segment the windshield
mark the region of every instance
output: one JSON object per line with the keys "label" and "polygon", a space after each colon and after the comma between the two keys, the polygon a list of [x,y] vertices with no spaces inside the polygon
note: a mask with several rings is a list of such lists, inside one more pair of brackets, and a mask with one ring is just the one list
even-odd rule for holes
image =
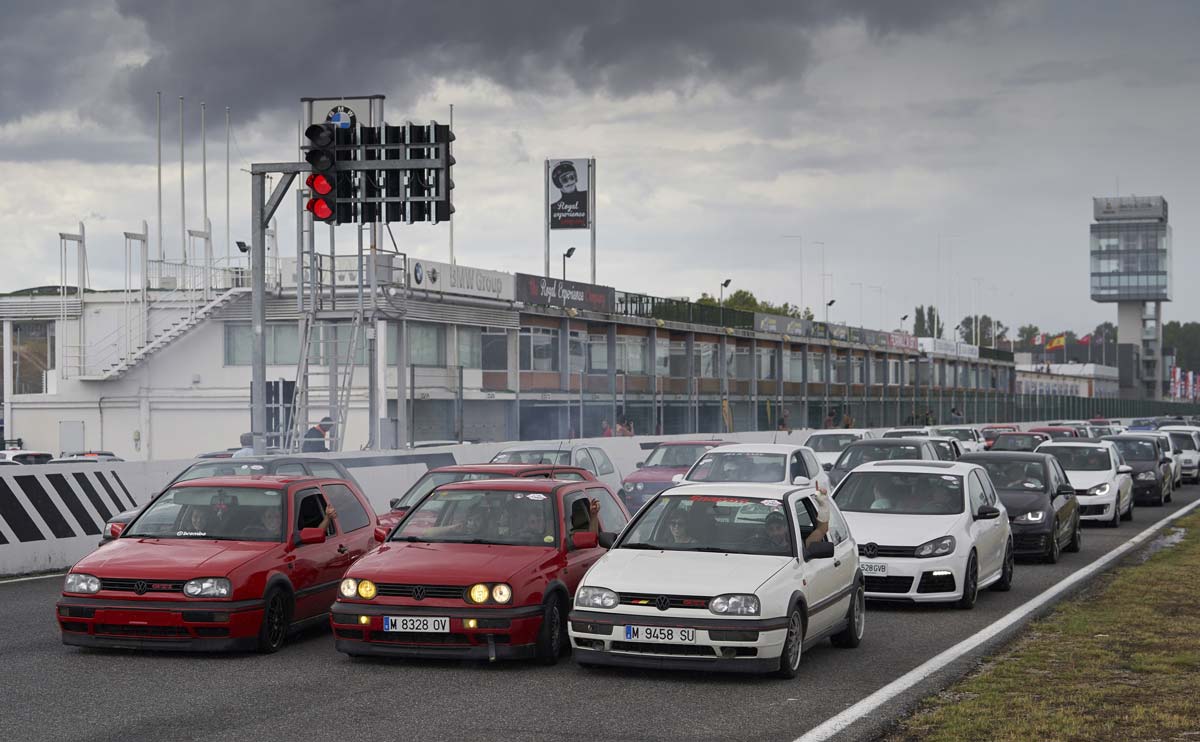
{"label": "windshield", "polygon": [[194,464],[177,477],[176,482],[190,481],[202,478],[221,476],[241,476],[264,475],[269,473],[268,465],[258,461],[239,463],[232,459],[226,459],[217,461]]}
{"label": "windshield", "polygon": [[669,495],[659,497],[641,511],[616,548],[631,548],[794,556],[790,519],[781,500],[712,495]]}
{"label": "windshield", "polygon": [[948,441],[932,441],[936,452],[941,460],[945,460],[947,461],[954,460],[955,454],[953,447]]}
{"label": "windshield", "polygon": [[492,458],[491,463],[525,464],[549,464],[566,466],[571,464],[571,449],[546,449],[544,450],[526,450],[506,451],[498,453]]}
{"label": "windshield", "polygon": [[698,444],[696,445],[661,445],[654,449],[646,460],[644,466],[650,467],[657,466],[680,468],[687,468],[693,465],[698,458],[714,446]]}
{"label": "windshield", "polygon": [[925,437],[927,434],[924,430],[916,429],[904,429],[902,430],[893,430],[885,432],[881,437],[885,438]]}
{"label": "windshield", "polygon": [[1122,455],[1126,460],[1139,461],[1156,461],[1157,458],[1156,453],[1155,446],[1152,442],[1136,440],[1115,440],[1114,443]]}
{"label": "windshield", "polygon": [[851,443],[860,440],[861,436],[854,434],[841,434],[832,433],[828,434],[813,434],[805,444],[816,452],[827,453],[840,452]]}
{"label": "windshield", "polygon": [[282,542],[284,538],[286,492],[279,490],[233,487],[178,487],[169,490],[154,500],[122,535],[136,537]]}
{"label": "windshield", "polygon": [[844,512],[865,512],[887,514],[920,514],[941,515],[956,514],[964,511],[962,476],[924,473],[868,472],[852,472],[835,494],[836,505]]}
{"label": "windshield", "polygon": [[1053,439],[1071,438],[1078,437],[1078,432],[1074,429],[1049,429],[1040,431],[1048,435]]}
{"label": "windshield", "polygon": [[687,474],[686,480],[698,482],[782,482],[786,480],[786,457],[782,454],[771,454],[751,452],[709,452],[700,459]]}
{"label": "windshield", "polygon": [[1170,437],[1173,447],[1185,451],[1193,451],[1197,449],[1194,439],[1190,433],[1181,433],[1171,432]]}
{"label": "windshield", "polygon": [[966,428],[939,428],[938,433],[944,436],[953,437],[960,441],[970,442],[975,440],[972,429]]}
{"label": "windshield", "polygon": [[443,472],[431,471],[422,476],[402,497],[396,508],[410,507],[435,488],[442,485],[454,482],[484,480],[502,478],[507,475],[496,473],[471,473],[459,471]]}
{"label": "windshield", "polygon": [[1044,446],[1038,449],[1039,453],[1054,455],[1064,469],[1070,471],[1105,471],[1111,469],[1111,460],[1108,449],[1104,447],[1048,446]]}
{"label": "windshield", "polygon": [[465,491],[435,490],[409,513],[390,540],[397,541],[452,543],[482,543],[531,546],[555,546],[557,542],[557,528],[553,496],[545,494],[513,491],[469,490]]}
{"label": "windshield", "polygon": [[1004,490],[1035,491],[1044,491],[1047,479],[1044,464],[1038,461],[1006,460],[1002,458],[984,457],[966,457],[962,460],[979,465],[986,469],[995,487]]}
{"label": "windshield", "polygon": [[886,460],[921,459],[920,448],[915,445],[888,445],[873,443],[859,443],[847,448],[837,462],[836,468],[843,470],[851,469],[861,464],[876,461]]}
{"label": "windshield", "polygon": [[1019,451],[1030,452],[1036,449],[1044,440],[1041,436],[1012,434],[1014,435],[1002,434],[996,438],[991,451]]}

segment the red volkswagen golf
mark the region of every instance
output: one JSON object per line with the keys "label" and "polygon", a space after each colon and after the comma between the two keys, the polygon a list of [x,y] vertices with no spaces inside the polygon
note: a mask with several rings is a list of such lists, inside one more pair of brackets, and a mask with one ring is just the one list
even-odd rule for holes
{"label": "red volkswagen golf", "polygon": [[199,651],[240,650],[276,651],[283,645],[290,630],[324,621],[342,575],[356,559],[373,547],[376,520],[364,495],[349,481],[311,477],[259,476],[200,479],[177,483],[153,500],[114,541],[79,561],[67,574],[57,612],[64,645]]}
{"label": "red volkswagen golf", "polygon": [[505,479],[454,483],[438,487],[410,511],[384,544],[354,565],[342,581],[331,613],[337,649],[352,656],[445,657],[474,659],[537,658],[550,665],[567,649],[565,620],[576,588],[587,569],[602,555],[613,537],[628,522],[628,513],[608,487],[597,481],[572,482],[534,479]]}

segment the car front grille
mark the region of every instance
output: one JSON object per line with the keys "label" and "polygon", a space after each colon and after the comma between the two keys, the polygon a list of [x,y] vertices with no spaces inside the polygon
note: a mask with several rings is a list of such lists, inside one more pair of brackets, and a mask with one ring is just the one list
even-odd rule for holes
{"label": "car front grille", "polygon": [[152,593],[176,593],[181,592],[186,581],[178,580],[102,578],[101,583],[101,590],[108,591],[133,592],[139,594]]}
{"label": "car front grille", "polygon": [[377,583],[377,596],[388,597],[400,597],[416,599],[417,588],[421,588],[423,592],[421,599],[463,599],[467,588],[463,586],[423,585],[388,583]]}
{"label": "car front grille", "polygon": [[865,588],[867,592],[878,593],[896,593],[900,594],[909,592],[914,578],[906,576],[890,576],[886,577],[872,576],[865,576]]}
{"label": "car front grille", "polygon": [[711,598],[702,596],[692,596],[660,594],[621,593],[619,602],[623,605],[634,605],[654,607],[660,607],[658,599],[662,597],[667,599],[667,608],[677,608],[703,610],[707,610]]}
{"label": "car front grille", "polygon": [[[434,645],[465,646],[470,644],[468,637],[463,634],[412,632],[396,632],[370,631],[370,640],[375,642],[401,644],[420,645]],[[495,635],[496,642],[507,643],[508,639],[507,635]]]}
{"label": "car front grille", "polygon": [[[881,558],[889,557],[896,558],[910,558],[915,557],[916,547],[906,546],[884,545],[875,545],[876,557]],[[868,556],[868,547],[863,544],[858,544],[859,556]]]}
{"label": "car front grille", "polygon": [[[1047,547],[1048,543],[1046,534],[1025,534],[1013,533],[1014,549],[1020,551],[1044,551]],[[1099,512],[1103,512],[1103,506],[1090,506],[1099,508]]]}
{"label": "car front grille", "polygon": [[1080,515],[1104,515],[1106,505],[1096,505],[1080,505]]}
{"label": "car front grille", "polygon": [[179,639],[191,638],[187,628],[179,626],[145,626],[101,624],[95,626],[95,634],[114,635],[135,637]]}

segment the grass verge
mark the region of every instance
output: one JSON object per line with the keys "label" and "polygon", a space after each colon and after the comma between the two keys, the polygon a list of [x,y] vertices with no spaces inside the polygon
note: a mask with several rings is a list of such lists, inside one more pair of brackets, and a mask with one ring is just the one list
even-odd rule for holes
{"label": "grass verge", "polygon": [[1169,538],[1176,529],[1185,529],[1179,544],[1162,549],[1143,563],[1119,568],[1082,596],[1062,604],[1049,616],[1034,623],[1014,645],[990,659],[974,674],[925,701],[884,738],[890,742],[957,742],[961,740],[1032,741],[1200,740],[1200,513],[1178,521],[1162,533]]}

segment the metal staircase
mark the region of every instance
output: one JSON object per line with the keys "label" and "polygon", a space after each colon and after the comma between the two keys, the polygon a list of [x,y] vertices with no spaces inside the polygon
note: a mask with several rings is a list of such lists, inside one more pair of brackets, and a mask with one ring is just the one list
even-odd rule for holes
{"label": "metal staircase", "polygon": [[[180,314],[174,315],[164,311],[153,313],[146,329],[144,341],[137,349],[128,353],[110,352],[109,357],[96,363],[90,363],[77,378],[84,381],[102,381],[118,378],[147,358],[160,351],[185,335],[215,313],[250,291],[250,287],[235,287],[228,290],[201,307],[180,307]],[[119,348],[123,346],[133,348],[133,343],[127,337],[134,336],[141,340],[139,330],[128,325],[113,332],[124,334],[110,342],[108,338],[101,339],[93,347]],[[161,299],[154,306],[161,306],[168,301]]]}
{"label": "metal staircase", "polygon": [[[302,450],[305,433],[326,416],[331,418],[333,426],[327,437],[328,451],[341,451],[357,359],[364,338],[362,312],[355,312],[350,322],[317,321],[315,312],[307,312],[301,320],[301,344],[291,409],[291,424],[282,447],[286,452],[296,453]],[[315,405],[314,400],[323,396],[327,405]],[[351,333],[348,339],[341,334],[343,328]],[[326,390],[324,395],[314,395],[313,390]],[[329,410],[327,415],[317,412],[323,409]]]}

